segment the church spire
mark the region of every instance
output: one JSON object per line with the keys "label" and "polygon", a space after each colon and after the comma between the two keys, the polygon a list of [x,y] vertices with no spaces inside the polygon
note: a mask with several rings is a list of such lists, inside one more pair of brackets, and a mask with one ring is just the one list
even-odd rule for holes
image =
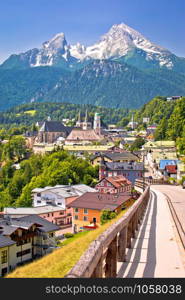
{"label": "church spire", "polygon": [[88,112],[86,108],[85,119],[86,124],[88,121]]}
{"label": "church spire", "polygon": [[81,120],[81,110],[79,110],[78,117],[78,121],[80,124]]}

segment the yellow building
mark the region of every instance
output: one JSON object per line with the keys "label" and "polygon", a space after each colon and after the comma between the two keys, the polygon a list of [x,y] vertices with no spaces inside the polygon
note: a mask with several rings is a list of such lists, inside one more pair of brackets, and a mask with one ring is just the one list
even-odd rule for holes
{"label": "yellow building", "polygon": [[149,141],[144,144],[143,147],[144,150],[162,149],[166,149],[175,148],[175,141],[165,141],[161,140],[163,141]]}

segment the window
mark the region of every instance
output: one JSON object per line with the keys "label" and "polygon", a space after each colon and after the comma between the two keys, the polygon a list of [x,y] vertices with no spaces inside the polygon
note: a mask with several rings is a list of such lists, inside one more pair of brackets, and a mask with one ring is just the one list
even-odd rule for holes
{"label": "window", "polygon": [[23,251],[17,252],[17,257],[23,256],[28,254],[32,251],[29,249]]}
{"label": "window", "polygon": [[78,216],[76,214],[74,217],[75,220],[78,220]]}
{"label": "window", "polygon": [[75,212],[78,213],[78,208],[75,208]]}
{"label": "window", "polygon": [[51,215],[48,213],[47,216],[48,217]]}
{"label": "window", "polygon": [[84,214],[88,214],[88,209],[84,209]]}
{"label": "window", "polygon": [[37,197],[41,197],[41,193],[37,193]]}
{"label": "window", "polygon": [[61,212],[58,214],[63,215],[64,215],[64,212]]}
{"label": "window", "polygon": [[42,202],[39,200],[37,200],[38,205],[40,203]]}
{"label": "window", "polygon": [[88,217],[86,216],[84,216],[83,219],[84,221],[88,221]]}
{"label": "window", "polygon": [[52,233],[49,233],[49,238],[53,237],[54,235],[53,231]]}
{"label": "window", "polygon": [[7,263],[7,250],[5,250],[1,252],[1,262],[2,264]]}

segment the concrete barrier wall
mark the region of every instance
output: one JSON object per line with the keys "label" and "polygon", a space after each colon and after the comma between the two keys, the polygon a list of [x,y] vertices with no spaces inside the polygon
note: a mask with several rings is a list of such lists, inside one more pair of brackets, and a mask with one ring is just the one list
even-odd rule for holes
{"label": "concrete barrier wall", "polygon": [[138,228],[138,224],[140,224],[142,219],[149,199],[150,193],[150,187],[145,183],[145,190],[139,198],[127,211],[120,219],[113,224],[95,240],[91,243],[89,247],[76,264],[71,270],[66,277],[69,278],[84,278],[95,277],[99,278],[106,277],[116,277],[117,261],[125,261],[125,249],[131,247],[131,239],[135,237],[135,232]]}

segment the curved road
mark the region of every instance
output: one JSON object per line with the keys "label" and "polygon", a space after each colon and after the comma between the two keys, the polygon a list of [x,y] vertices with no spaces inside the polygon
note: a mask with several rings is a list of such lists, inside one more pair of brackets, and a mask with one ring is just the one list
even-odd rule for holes
{"label": "curved road", "polygon": [[[185,278],[184,253],[179,244],[179,240],[177,237],[177,233],[175,230],[175,226],[168,203],[168,202],[164,193],[170,195],[176,203],[176,209],[182,218],[185,212],[182,212],[182,205],[184,208],[184,195],[184,191],[181,191],[179,187],[163,186],[153,185],[151,188],[151,195],[144,218],[137,234],[136,238],[132,240],[132,245],[131,249],[127,249],[126,256],[126,262],[124,263],[118,262],[117,269],[118,277],[135,278],[142,278],[147,277],[156,278],[167,277],[172,278],[179,277]],[[176,196],[174,198],[174,192]]]}
{"label": "curved road", "polygon": [[181,189],[183,188],[180,186],[161,185],[156,185],[152,187],[154,188],[168,196],[168,197],[170,201],[182,227],[183,231],[185,231],[185,189]]}

